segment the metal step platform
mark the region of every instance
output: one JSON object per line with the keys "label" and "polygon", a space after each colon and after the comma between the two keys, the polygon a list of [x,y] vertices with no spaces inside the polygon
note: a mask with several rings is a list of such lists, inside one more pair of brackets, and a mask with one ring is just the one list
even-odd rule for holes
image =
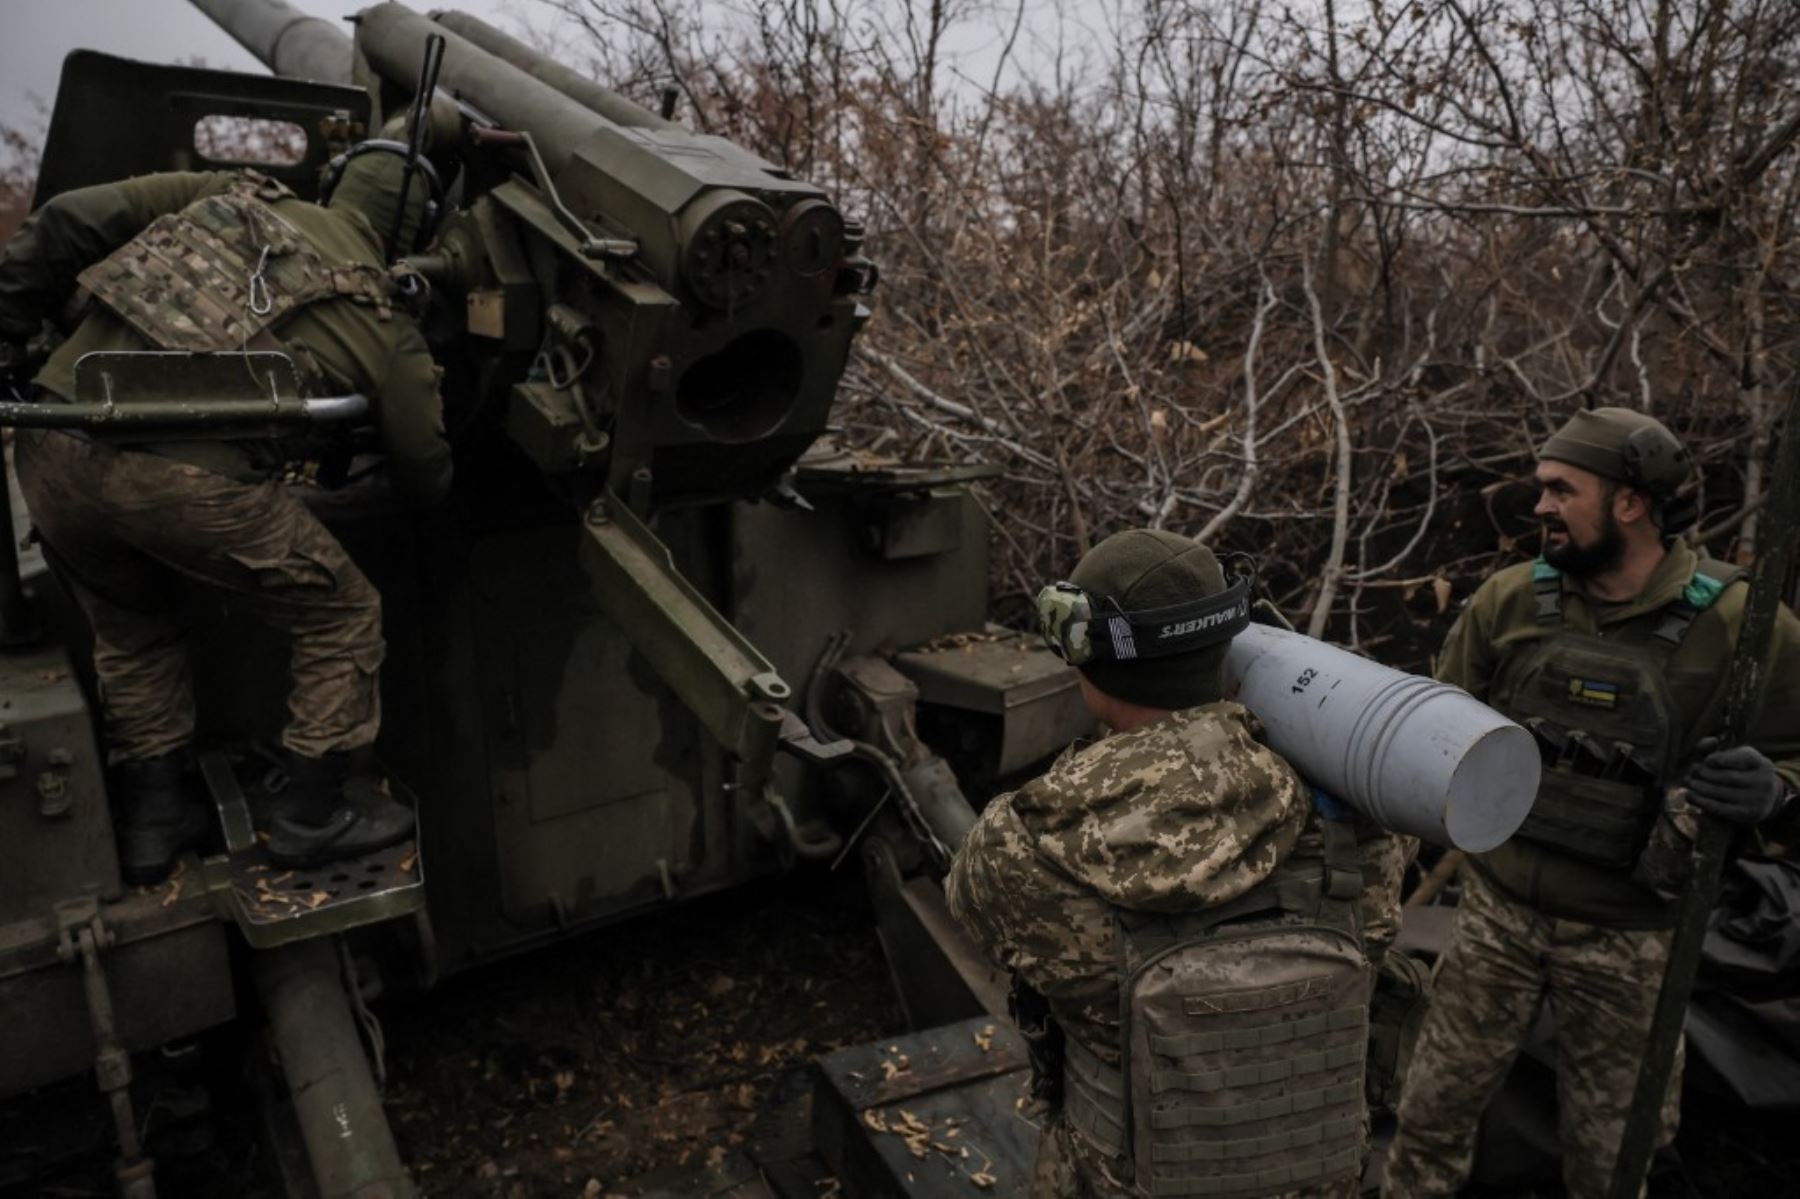
{"label": "metal step platform", "polygon": [[[205,859],[202,864],[206,885],[221,917],[235,923],[253,949],[269,949],[416,913],[425,906],[424,869],[415,838],[372,854],[307,869],[290,869],[273,863],[254,827],[245,795],[229,760],[220,752],[201,754],[200,765],[224,832],[228,852]],[[385,782],[396,799],[418,810],[415,797],[395,780]]]}

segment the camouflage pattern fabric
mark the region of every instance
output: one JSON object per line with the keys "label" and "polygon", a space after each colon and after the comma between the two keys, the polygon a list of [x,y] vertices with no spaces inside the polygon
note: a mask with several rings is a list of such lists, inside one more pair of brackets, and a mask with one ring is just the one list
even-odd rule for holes
{"label": "camouflage pattern fabric", "polygon": [[1365,817],[1357,816],[1355,820],[1360,868],[1363,876],[1363,893],[1358,905],[1365,950],[1372,964],[1379,965],[1398,933],[1401,904],[1401,892],[1407,869],[1418,854],[1419,839],[1390,833]]}
{"label": "camouflage pattern fabric", "polygon": [[[358,392],[369,397],[385,457],[387,480],[400,496],[421,503],[436,502],[450,487],[452,464],[438,396],[438,371],[416,323],[397,311],[385,320],[380,305],[339,295],[301,306],[264,331],[290,352],[305,379],[321,379],[330,393]],[[77,277],[130,242],[160,217],[242,189],[247,179],[239,173],[157,173],[61,193],[35,210],[0,252],[0,339],[29,337],[46,318],[68,313]],[[362,214],[259,193],[258,197],[334,269],[374,276],[382,266],[380,238]],[[105,304],[93,304],[33,380],[38,389],[67,400],[74,397],[74,363],[87,353],[159,349]],[[281,458],[242,441],[160,442],[145,449],[247,483],[258,483],[281,470]]]}
{"label": "camouflage pattern fabric", "polygon": [[[1117,1177],[1110,1160],[1099,1154],[1061,1117],[1053,1114],[1044,1122],[1028,1194],[1031,1199],[1141,1199],[1141,1193]],[[1353,1199],[1360,1194],[1360,1179],[1272,1195],[1268,1199]]]}
{"label": "camouflage pattern fabric", "polygon": [[[1064,754],[1043,777],[988,804],[952,863],[946,885],[951,912],[984,952],[1044,994],[1064,1031],[1109,1065],[1120,1061],[1115,908],[1168,913],[1196,912],[1230,901],[1262,882],[1293,853],[1311,824],[1310,792],[1285,761],[1257,742],[1254,720],[1240,704],[1218,703],[1173,713],[1149,725]],[[1053,1114],[1046,1125],[1032,1194],[1044,1196],[1122,1196],[1136,1193],[1119,1182],[1106,1153]]]}
{"label": "camouflage pattern fabric", "polygon": [[81,273],[77,281],[149,342],[162,349],[200,352],[240,349],[260,332],[302,307],[325,298],[343,296],[376,306],[382,320],[391,318],[385,274],[369,264],[332,265],[266,201],[293,197],[285,188],[250,171],[224,194],[205,196],[180,211],[159,217],[127,244]]}
{"label": "camouflage pattern fabric", "polygon": [[360,747],[374,740],[380,717],[377,671],[384,655],[379,595],[335,539],[295,497],[276,483],[244,484],[192,465],[55,432],[19,430],[15,449],[19,484],[53,563],[74,593],[95,631],[94,664],[107,718],[109,748],[114,761],[152,758],[190,745],[195,723],[180,584],[183,578],[228,592],[259,618],[291,638],[292,689],[282,744],[307,757]]}
{"label": "camouflage pattern fabric", "polygon": [[1079,665],[1092,659],[1093,650],[1089,636],[1092,622],[1091,606],[1084,592],[1073,584],[1057,583],[1041,590],[1036,601],[1040,633],[1050,647],[1072,665]]}
{"label": "camouflage pattern fabric", "polygon": [[[1656,987],[1667,961],[1671,934],[1664,930],[1625,930],[1548,916],[1510,898],[1476,870],[1466,870],[1464,891],[1449,945],[1436,973],[1433,1000],[1404,1082],[1396,1137],[1389,1151],[1383,1195],[1393,1199],[1454,1195],[1467,1181],[1480,1116],[1504,1080],[1533,1023],[1540,999],[1547,999],[1556,1018],[1559,1127],[1565,1187],[1574,1199],[1606,1195],[1655,1005]],[[1662,1144],[1673,1138],[1679,1112],[1681,1056],[1678,1052],[1663,1113]]]}

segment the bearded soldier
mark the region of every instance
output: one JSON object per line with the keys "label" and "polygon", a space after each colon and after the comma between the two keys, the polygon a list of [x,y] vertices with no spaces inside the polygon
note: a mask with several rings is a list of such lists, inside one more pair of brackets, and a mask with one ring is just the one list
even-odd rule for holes
{"label": "bearded soldier", "polygon": [[[226,591],[291,640],[292,689],[281,743],[289,782],[271,826],[270,853],[283,864],[309,865],[393,844],[411,834],[411,812],[372,795],[346,799],[349,753],[372,742],[380,720],[376,673],[384,655],[378,594],[330,533],[277,479],[286,467],[342,451],[338,445],[219,440],[125,445],[72,432],[20,431],[16,452],[19,481],[48,556],[90,620],[118,811],[121,870],[132,884],[158,882],[206,829],[205,811],[183,778],[196,724],[179,595],[183,579]],[[431,167],[398,143],[375,141],[335,162],[327,207],[303,201],[279,183],[252,173],[166,173],[63,193],[27,220],[0,257],[0,343],[22,343],[68,303],[78,281],[95,303],[34,378],[36,399],[47,404],[73,399],[76,360],[93,351],[277,349],[291,355],[308,396],[361,393],[370,399],[393,490],[422,503],[442,497],[451,477],[432,358],[416,325],[395,307],[387,261],[429,225]]]}
{"label": "bearded soldier", "polygon": [[1044,589],[1038,604],[1048,642],[1078,668],[1084,701],[1110,733],[1097,743],[1069,750],[1039,780],[989,803],[952,863],[947,886],[951,911],[982,949],[1014,974],[1016,1018],[1034,1052],[1034,1089],[1050,1104],[1031,1193],[1041,1196],[1354,1194],[1367,1135],[1363,1078],[1369,975],[1356,924],[1360,883],[1354,834],[1346,821],[1317,819],[1312,792],[1285,761],[1260,742],[1258,725],[1242,706],[1222,700],[1225,650],[1249,617],[1249,579],[1227,580],[1208,548],[1165,531],[1135,530],[1110,536],[1083,558],[1069,581]]}
{"label": "bearded soldier", "polygon": [[[1765,683],[1747,745],[1719,747],[1726,676],[1748,594],[1739,569],[1706,559],[1677,538],[1694,520],[1693,506],[1677,493],[1692,471],[1687,453],[1667,428],[1640,412],[1607,406],[1574,416],[1539,450],[1537,514],[1545,526],[1542,558],[1501,571],[1477,590],[1450,634],[1437,673],[1509,715],[1537,734],[1546,761],[1542,785],[1529,818],[1509,843],[1474,858],[1403,1092],[1384,1192],[1390,1196],[1453,1195],[1467,1179],[1479,1116],[1502,1082],[1544,999],[1555,1015],[1559,1127],[1566,1190],[1577,1198],[1607,1193],[1670,946],[1675,885],[1655,871],[1652,852],[1686,801],[1742,826],[1754,826],[1780,813],[1800,778],[1800,625],[1783,607],[1761,675]],[[1679,1055],[1664,1111],[1664,1140],[1673,1138],[1678,1111]]]}

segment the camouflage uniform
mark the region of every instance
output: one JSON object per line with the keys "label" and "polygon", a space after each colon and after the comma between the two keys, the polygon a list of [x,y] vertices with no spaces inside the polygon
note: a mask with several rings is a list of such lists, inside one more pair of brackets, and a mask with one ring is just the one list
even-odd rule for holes
{"label": "camouflage uniform", "polygon": [[1371,963],[1379,964],[1397,936],[1401,909],[1401,892],[1407,870],[1419,850],[1419,839],[1391,833],[1364,817],[1358,816],[1355,821],[1364,886],[1363,896],[1359,906],[1364,945]]}
{"label": "camouflage uniform", "polygon": [[[1449,945],[1439,967],[1430,1009],[1405,1081],[1384,1195],[1453,1195],[1467,1179],[1479,1118],[1507,1073],[1542,998],[1557,1018],[1558,1093],[1565,1185],[1573,1197],[1601,1195],[1608,1189],[1669,945],[1670,903],[1624,873],[1594,866],[1532,840],[1518,837],[1489,854],[1474,855]],[[1479,589],[1452,630],[1438,663],[1438,677],[1486,700],[1506,669],[1542,637],[1531,563],[1503,570]],[[1746,588],[1732,587],[1698,617],[1665,666],[1685,751],[1722,723],[1724,670],[1742,620]],[[1694,551],[1675,541],[1637,599],[1615,604],[1594,603],[1566,579],[1561,583],[1563,619],[1568,626],[1623,642],[1650,634],[1699,565]],[[1764,668],[1767,685],[1748,740],[1768,755],[1791,784],[1800,775],[1800,621],[1783,608]],[[1664,1112],[1663,1141],[1673,1138],[1678,1112],[1679,1058]]]}
{"label": "camouflage uniform", "polygon": [[[953,862],[946,886],[951,912],[984,952],[1042,993],[1066,1036],[1109,1065],[1121,1060],[1116,912],[1193,913],[1230,902],[1264,881],[1311,838],[1307,788],[1284,761],[1256,742],[1252,718],[1239,704],[1217,703],[1171,713],[1144,727],[1065,753],[1042,778],[989,803]],[[1056,1111],[1045,1126],[1032,1189],[1035,1196],[1124,1196],[1138,1193],[1120,1179],[1111,1156]]]}
{"label": "camouflage uniform", "polygon": [[[115,761],[149,760],[188,743],[194,723],[177,586],[184,578],[227,590],[292,640],[294,685],[283,743],[309,759],[369,743],[380,721],[375,675],[383,654],[378,595],[316,518],[273,480],[287,448],[262,442],[213,441],[118,447],[59,432],[21,434],[17,450],[21,486],[52,561],[61,569],[95,629],[95,667],[107,711],[109,741]],[[388,477],[395,490],[422,503],[440,498],[449,485],[450,463],[436,390],[437,372],[419,330],[404,316],[346,289],[282,315],[270,331],[315,387],[368,395],[387,453]],[[0,340],[24,341],[67,305],[75,277],[128,245],[169,214],[191,212],[245,183],[241,176],[217,173],[154,175],[58,195],[29,219],[0,256]],[[346,278],[367,279],[384,266],[380,238],[363,214],[347,207],[323,208],[270,189],[263,195],[281,230]],[[73,398],[73,363],[85,352],[158,349],[112,307],[93,305],[34,380],[49,400]],[[164,324],[218,305],[219,296],[171,293],[152,298]],[[129,297],[130,287],[113,279],[116,293]]]}
{"label": "camouflage uniform", "polygon": [[[1455,1195],[1469,1175],[1475,1130],[1483,1107],[1503,1082],[1536,1017],[1540,996],[1549,992],[1557,1020],[1558,1137],[1564,1157],[1564,1183],[1571,1196],[1601,1196],[1607,1192],[1671,940],[1667,930],[1626,930],[1548,916],[1509,899],[1477,871],[1467,872],[1453,937],[1437,971],[1433,1000],[1407,1075],[1399,1113],[1403,1131],[1389,1157],[1385,1194],[1397,1196]],[[1682,1058],[1678,1051],[1662,1116],[1664,1142],[1673,1137],[1678,1118]]]}

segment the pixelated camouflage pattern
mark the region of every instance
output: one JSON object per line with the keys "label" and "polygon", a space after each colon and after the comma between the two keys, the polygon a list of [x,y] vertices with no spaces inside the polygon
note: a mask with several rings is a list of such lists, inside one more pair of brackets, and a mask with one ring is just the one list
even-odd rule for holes
{"label": "pixelated camouflage pattern", "polygon": [[1108,902],[1130,910],[1173,912],[1194,910],[1231,900],[1263,881],[1292,847],[1310,812],[1309,793],[1289,764],[1259,742],[1254,718],[1240,704],[1218,703],[1177,712],[1133,732],[1110,737],[1084,751],[1063,756],[1047,774],[1011,795],[1010,802],[1043,859]]}
{"label": "pixelated camouflage pattern", "polygon": [[[1176,712],[1145,727],[1066,752],[1041,778],[989,803],[956,856],[946,882],[950,911],[983,951],[1044,994],[1065,1032],[1110,1066],[1120,1062],[1115,908],[1166,913],[1197,911],[1233,900],[1266,879],[1296,850],[1311,819],[1310,793],[1286,762],[1258,742],[1253,717],[1238,704],[1220,703]],[[1135,1193],[1118,1182],[1102,1154],[1050,1117],[1032,1194],[1114,1196]]]}
{"label": "pixelated camouflage pattern", "polygon": [[1048,645],[1072,665],[1079,665],[1093,658],[1093,648],[1089,635],[1091,627],[1091,608],[1084,592],[1070,584],[1055,584],[1041,590],[1037,598],[1039,630]]}
{"label": "pixelated camouflage pattern", "polygon": [[294,198],[284,186],[248,171],[226,192],[205,196],[177,212],[161,216],[128,243],[78,276],[79,283],[158,349],[197,352],[236,350],[301,307],[327,298],[346,297],[387,309],[390,293],[386,273],[365,263],[329,264],[297,229],[277,213],[271,202]]}
{"label": "pixelated camouflage pattern", "polygon": [[1379,964],[1398,932],[1401,906],[1401,892],[1407,869],[1418,853],[1419,839],[1389,832],[1365,817],[1357,816],[1355,820],[1359,860],[1364,887],[1359,907],[1365,951],[1372,963]]}
{"label": "pixelated camouflage pattern", "polygon": [[[1467,870],[1453,933],[1434,980],[1434,997],[1403,1084],[1397,1134],[1389,1152],[1383,1194],[1394,1199],[1455,1194],[1468,1178],[1480,1116],[1500,1087],[1535,1020],[1540,998],[1547,998],[1556,1020],[1558,1123],[1566,1191],[1575,1199],[1589,1199],[1607,1194],[1672,937],[1667,930],[1625,930],[1545,915],[1511,898],[1478,872]],[[1681,1056],[1678,1052],[1662,1114],[1661,1144],[1673,1139],[1679,1114]]]}
{"label": "pixelated camouflage pattern", "polygon": [[[1098,1153],[1059,1115],[1048,1115],[1042,1126],[1039,1146],[1028,1193],[1031,1199],[1141,1199],[1141,1193],[1119,1177],[1111,1160]],[[1353,1199],[1360,1194],[1360,1179],[1348,1179],[1326,1184],[1274,1194],[1267,1199]]]}

